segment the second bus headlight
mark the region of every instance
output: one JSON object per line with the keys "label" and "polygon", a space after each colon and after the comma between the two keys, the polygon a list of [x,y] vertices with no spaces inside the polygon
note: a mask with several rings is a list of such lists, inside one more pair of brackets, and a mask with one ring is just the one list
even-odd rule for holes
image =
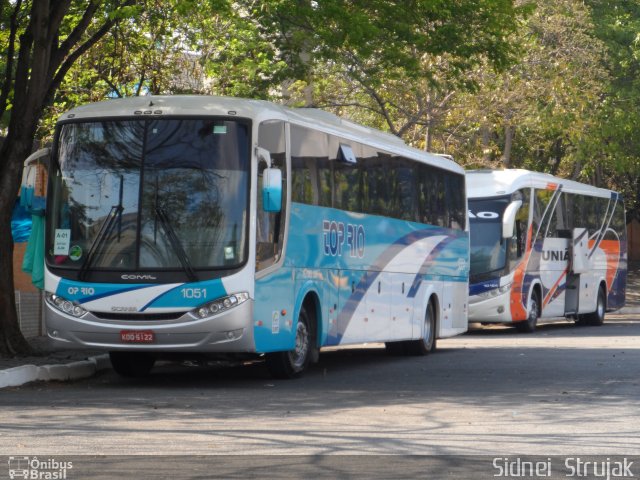
{"label": "second bus headlight", "polygon": [[484,300],[496,297],[505,293],[509,291],[511,287],[511,284],[507,284],[491,290],[476,295],[480,298]]}
{"label": "second bus headlight", "polygon": [[223,312],[243,303],[249,299],[249,295],[246,291],[230,295],[205,304],[191,311],[190,313],[197,318],[203,319]]}

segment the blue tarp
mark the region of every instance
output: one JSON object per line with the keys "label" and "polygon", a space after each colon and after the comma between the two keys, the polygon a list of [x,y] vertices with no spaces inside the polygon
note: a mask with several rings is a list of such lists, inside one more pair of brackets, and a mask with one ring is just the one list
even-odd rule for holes
{"label": "blue tarp", "polygon": [[14,243],[20,243],[27,242],[31,233],[32,221],[31,214],[29,210],[19,202],[16,202],[13,212],[11,222],[11,229]]}

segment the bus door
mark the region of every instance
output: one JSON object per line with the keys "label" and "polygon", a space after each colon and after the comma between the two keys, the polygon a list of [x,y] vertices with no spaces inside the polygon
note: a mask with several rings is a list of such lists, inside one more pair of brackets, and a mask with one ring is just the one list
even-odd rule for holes
{"label": "bus door", "polygon": [[581,288],[584,274],[589,273],[589,263],[588,230],[584,228],[574,228],[572,231],[572,236],[570,248],[570,267],[567,274],[567,280],[565,310],[565,315],[575,315],[580,313],[581,298],[587,293],[586,288]]}
{"label": "bus door", "polygon": [[564,199],[564,195],[560,194],[544,228],[544,233],[540,263],[540,279],[543,286],[542,317],[565,316],[565,307],[568,269],[570,256],[569,247],[571,240],[571,232],[568,227]]}

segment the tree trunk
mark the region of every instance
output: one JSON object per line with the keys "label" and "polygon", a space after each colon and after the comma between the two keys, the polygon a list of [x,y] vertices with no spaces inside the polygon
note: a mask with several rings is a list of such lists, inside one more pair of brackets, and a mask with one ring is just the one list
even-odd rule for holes
{"label": "tree trunk", "polygon": [[425,136],[425,145],[424,150],[428,152],[432,152],[432,143],[433,141],[432,136],[431,119],[428,115],[426,123]]}
{"label": "tree trunk", "polygon": [[481,144],[483,164],[485,166],[489,165],[491,159],[490,136],[490,129],[485,116],[481,125]]}
{"label": "tree trunk", "polygon": [[557,175],[563,155],[562,140],[563,139],[559,138],[554,141],[553,148],[553,162],[550,169],[550,173],[553,175]]}
{"label": "tree trunk", "polygon": [[[0,234],[0,356],[11,356],[29,352],[30,348],[19,328],[15,300],[13,276],[13,239],[11,233],[11,216],[19,189],[24,160],[30,154],[38,123],[45,107],[53,101],[54,94],[71,66],[78,58],[104,36],[117,21],[116,17],[108,19],[83,43],[81,38],[91,23],[101,2],[92,1],[87,3],[83,13],[69,35],[61,43],[60,38],[60,26],[71,5],[71,1],[53,1],[37,0],[28,8],[29,23],[19,38],[19,45],[13,79],[9,82],[12,86],[12,109],[6,138],[0,147]],[[134,0],[126,0],[115,4],[116,8],[132,4]],[[15,8],[20,9],[21,2],[17,2]]]}
{"label": "tree trunk", "polygon": [[503,152],[502,161],[504,168],[510,168],[511,164],[511,156],[513,140],[514,133],[514,129],[512,125],[508,124],[504,128],[505,136],[505,143]]}
{"label": "tree trunk", "polygon": [[0,179],[0,231],[10,233],[6,235],[0,235],[0,300],[0,356],[12,356],[29,353],[31,349],[20,331],[15,300],[15,296],[13,268],[13,238],[11,234],[11,215],[18,193],[23,162],[31,152],[32,139],[35,134],[35,125],[31,122],[25,121],[25,116],[17,115],[14,111],[12,117],[22,118],[17,123],[17,128],[12,129],[0,149],[0,158],[4,158]]}

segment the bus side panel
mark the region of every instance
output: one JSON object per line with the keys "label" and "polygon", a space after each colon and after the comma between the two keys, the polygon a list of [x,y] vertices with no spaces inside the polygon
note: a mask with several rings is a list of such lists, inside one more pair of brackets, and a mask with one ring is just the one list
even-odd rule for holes
{"label": "bus side panel", "polygon": [[254,335],[256,347],[256,351],[261,352],[284,351],[293,349],[295,344],[295,324],[296,320],[294,308],[293,269],[284,267],[257,280],[255,285],[254,324]]}
{"label": "bus side panel", "polygon": [[626,257],[626,239],[620,239],[611,229],[601,242],[599,248],[604,254],[604,262],[601,258],[601,263],[606,270],[605,275],[607,290],[607,310],[615,310],[623,307],[625,303],[626,291],[627,262]]}
{"label": "bus side panel", "polygon": [[568,270],[569,266],[569,243],[568,239],[562,238],[545,238],[543,242],[541,259],[540,264],[540,277],[543,288],[542,308],[541,317],[549,317],[564,316],[565,312],[565,302]]}
{"label": "bus side panel", "polygon": [[[415,318],[423,319],[423,313],[416,315],[406,311],[409,305],[415,305],[416,294],[422,282],[450,282],[466,286],[468,277],[468,234],[462,231],[422,225],[411,222],[293,203],[285,265],[297,269],[303,269],[304,274],[330,282],[337,290],[337,302],[321,298],[325,314],[329,317],[326,344],[333,345],[406,338],[420,334],[411,326]],[[404,306],[404,310],[391,307],[395,300]],[[466,290],[462,295],[462,306],[467,304]],[[330,312],[337,304],[338,311]],[[394,312],[396,317],[395,328],[393,320]],[[336,299],[336,290],[331,295]]]}

